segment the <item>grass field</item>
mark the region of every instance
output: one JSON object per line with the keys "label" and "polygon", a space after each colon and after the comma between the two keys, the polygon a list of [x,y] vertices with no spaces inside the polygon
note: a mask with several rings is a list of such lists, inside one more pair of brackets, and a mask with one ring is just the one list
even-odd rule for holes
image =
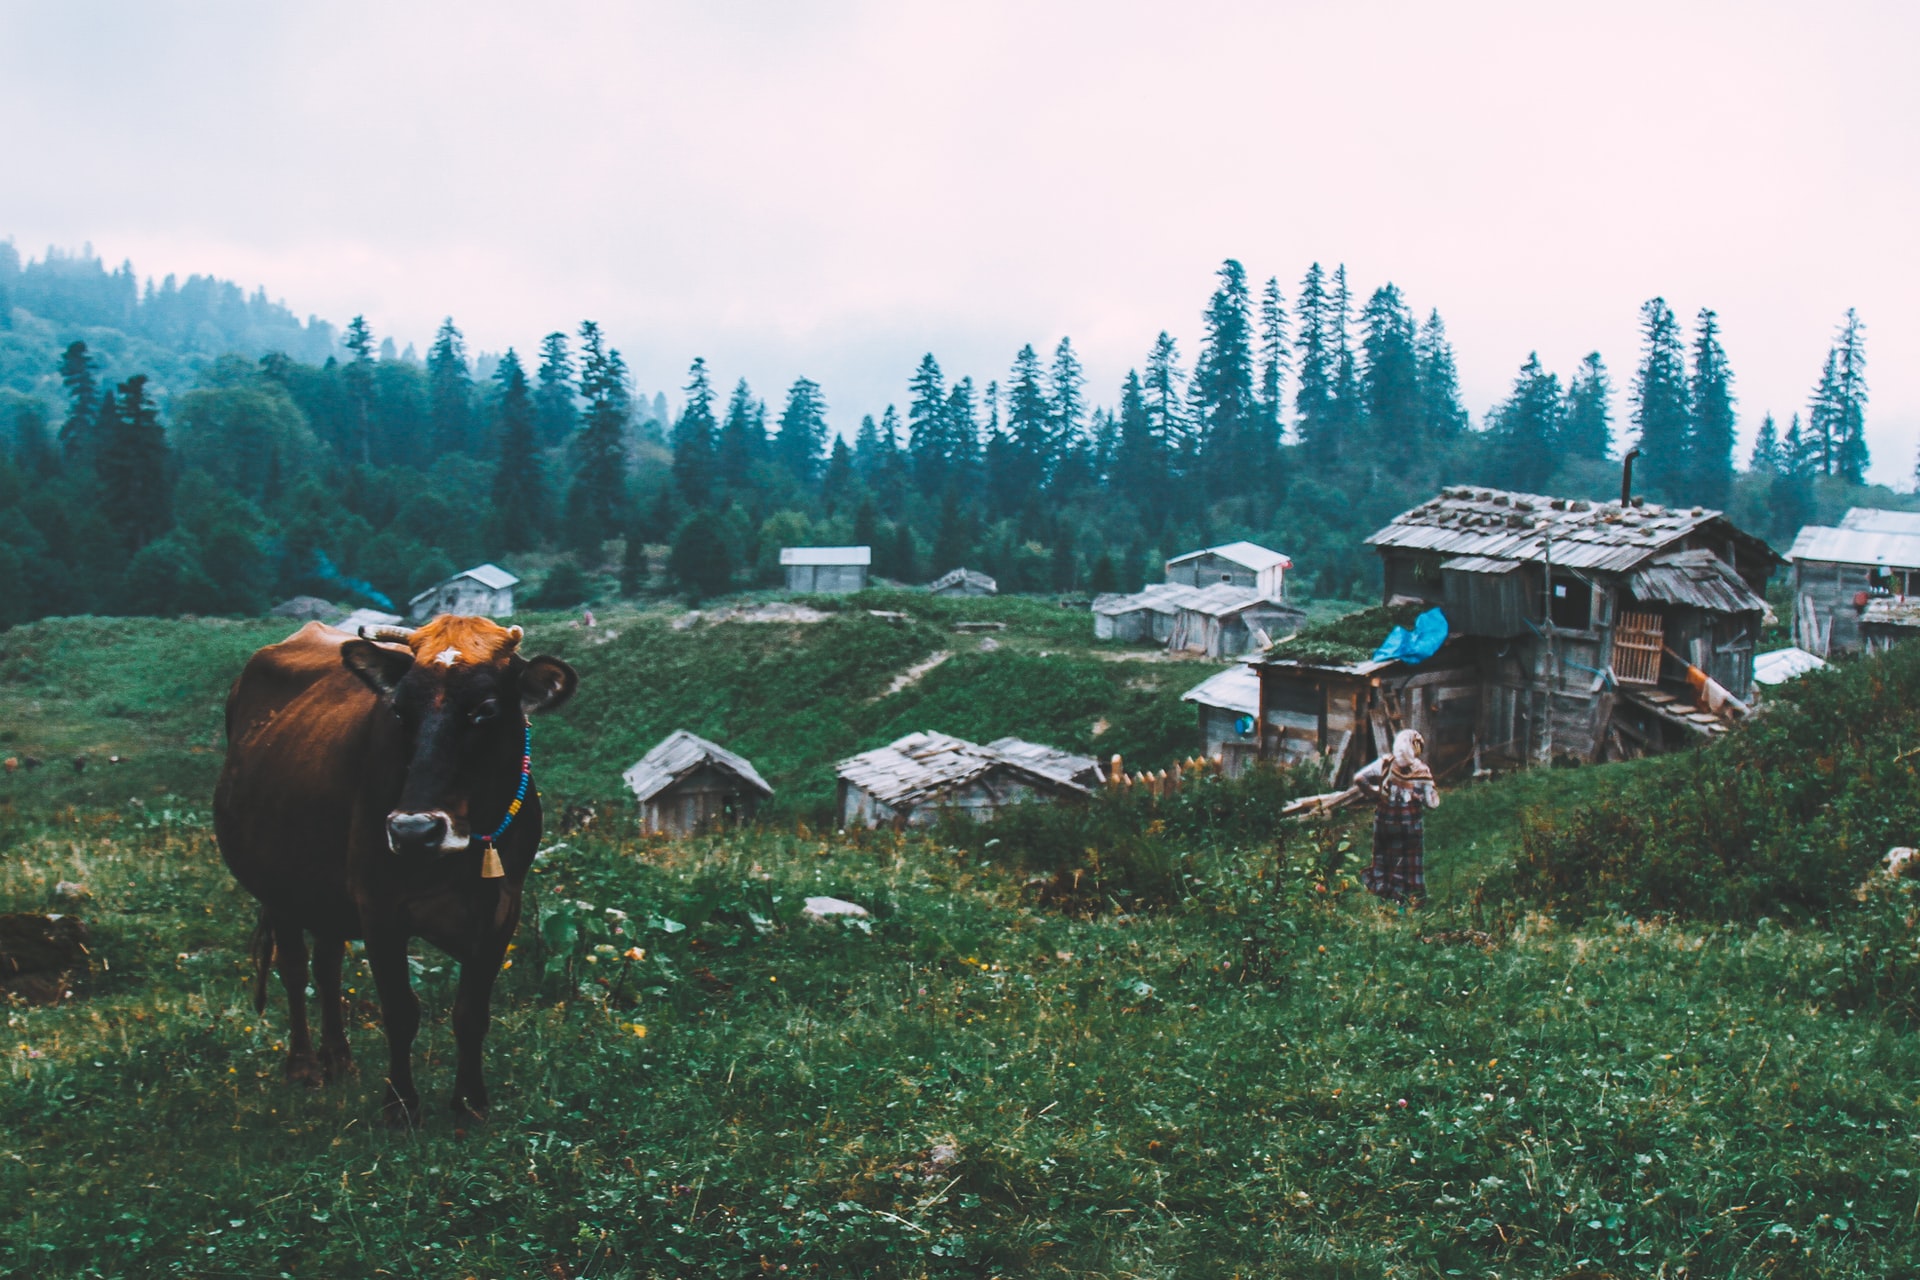
{"label": "grass field", "polygon": [[[1520,811],[1602,801],[1645,766],[1544,772],[1452,790],[1431,826],[1433,908],[1403,917],[1349,887],[1367,846],[1355,825],[1194,848],[1184,895],[1155,912],[1065,915],[1034,900],[1023,869],[925,837],[815,835],[807,814],[833,755],[913,726],[983,734],[1000,713],[1065,746],[1189,750],[1177,695],[1207,668],[1111,660],[1044,617],[1011,620],[1003,649],[957,655],[890,701],[890,681],[956,637],[931,610],[899,626],[858,614],[803,628],[741,623],[674,631],[665,617],[604,620],[610,642],[535,619],[533,647],[567,652],[584,674],[577,708],[538,732],[554,799],[608,801],[629,753],[677,722],[745,738],[801,800],[762,832],[676,844],[631,837],[611,802],[591,833],[551,833],[488,1045],[494,1121],[463,1132],[440,1107],[451,1086],[450,973],[425,949],[415,971],[429,1016],[416,1056],[433,1112],[419,1133],[394,1135],[376,1125],[381,1045],[364,969],[349,970],[358,1077],[314,1093],[281,1080],[281,1012],[252,1013],[243,954],[252,908],[227,877],[205,827],[221,692],[242,655],[280,629],[257,623],[60,622],[0,635],[0,747],[49,761],[0,783],[0,910],[50,910],[57,880],[88,884],[94,967],[61,1006],[8,1009],[0,1110],[0,1268],[21,1276],[1144,1276],[1884,1276],[1914,1273],[1920,1249],[1920,1046],[1909,1004],[1862,997],[1851,927],[1549,919],[1475,891],[1513,861]],[[869,927],[807,924],[793,907],[818,892],[871,906]],[[766,714],[703,693],[713,663],[748,682]],[[1862,906],[1912,934],[1905,896]]]}

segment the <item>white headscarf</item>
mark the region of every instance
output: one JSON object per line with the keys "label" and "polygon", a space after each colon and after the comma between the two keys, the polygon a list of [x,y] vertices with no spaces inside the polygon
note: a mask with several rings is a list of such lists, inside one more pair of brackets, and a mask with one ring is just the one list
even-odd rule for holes
{"label": "white headscarf", "polygon": [[1431,771],[1422,758],[1424,751],[1424,737],[1413,729],[1404,729],[1395,735],[1392,753],[1392,772],[1396,782],[1432,779]]}

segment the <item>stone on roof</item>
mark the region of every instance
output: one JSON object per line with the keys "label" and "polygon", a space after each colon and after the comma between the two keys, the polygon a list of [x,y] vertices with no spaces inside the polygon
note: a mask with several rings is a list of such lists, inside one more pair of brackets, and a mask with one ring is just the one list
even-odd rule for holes
{"label": "stone on roof", "polygon": [[1085,785],[1059,777],[1053,769],[1043,769],[1037,762],[937,732],[909,734],[889,744],[845,759],[835,768],[838,776],[896,810],[907,809],[939,797],[996,769],[1011,769],[1044,786],[1063,788],[1084,794],[1089,789]]}

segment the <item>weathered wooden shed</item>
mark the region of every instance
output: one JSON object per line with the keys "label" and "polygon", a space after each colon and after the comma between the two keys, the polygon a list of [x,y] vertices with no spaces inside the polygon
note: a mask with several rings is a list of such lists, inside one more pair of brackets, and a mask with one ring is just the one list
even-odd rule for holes
{"label": "weathered wooden shed", "polygon": [[1172,635],[1177,613],[1182,602],[1195,598],[1199,594],[1194,587],[1173,583],[1149,584],[1138,593],[1104,593],[1094,598],[1091,605],[1095,638],[1135,643],[1166,643]]}
{"label": "weathered wooden shed", "polygon": [[1398,726],[1420,729],[1438,774],[1472,759],[1482,767],[1545,763],[1561,756],[1588,761],[1657,751],[1725,731],[1724,721],[1697,708],[1685,672],[1691,663],[1743,700],[1751,695],[1755,647],[1765,618],[1764,585],[1779,559],[1762,540],[1737,528],[1718,511],[1567,499],[1457,486],[1399,517],[1368,540],[1383,555],[1385,599],[1440,606],[1449,622],[1450,638],[1437,655],[1414,667],[1401,663],[1320,664],[1295,662],[1282,650],[1261,666],[1263,753],[1280,759],[1329,758],[1337,776],[1363,757],[1354,740],[1372,748]]}
{"label": "weathered wooden shed", "polygon": [[927,590],[934,595],[958,597],[971,597],[992,596],[997,594],[997,583],[995,579],[984,573],[962,567],[950,571],[928,584]]}
{"label": "weathered wooden shed", "polygon": [[1872,600],[1910,598],[1920,586],[1920,513],[1853,507],[1837,527],[1807,526],[1800,530],[1788,554],[1794,603],[1793,632],[1796,646],[1820,656],[1848,653],[1867,647],[1862,625],[1864,611]]}
{"label": "weathered wooden shed", "polygon": [[461,572],[439,582],[416,595],[409,602],[409,616],[414,623],[421,623],[443,614],[453,614],[498,617],[511,616],[514,607],[513,588],[520,581],[518,577],[494,564],[486,563]]}
{"label": "weathered wooden shed", "polygon": [[985,820],[1010,804],[1085,799],[1093,785],[1077,778],[1097,771],[1097,762],[1010,738],[983,746],[940,733],[913,733],[888,745],[845,759],[838,764],[838,811],[842,827],[927,826],[945,815]]}
{"label": "weathered wooden shed", "polygon": [[780,550],[780,561],[785,574],[787,591],[822,594],[855,592],[867,588],[872,550],[867,546],[841,546],[837,547],[787,547]]}
{"label": "weathered wooden shed", "polygon": [[1296,606],[1251,594],[1248,590],[1224,582],[1200,589],[1178,602],[1168,643],[1170,649],[1199,653],[1212,658],[1230,657],[1263,647],[1273,639],[1296,630],[1305,618],[1305,611]]}
{"label": "weathered wooden shed", "polygon": [[1204,756],[1222,761],[1223,773],[1237,777],[1259,753],[1260,677],[1251,666],[1240,664],[1219,672],[1183,694],[1182,700],[1196,705]]}
{"label": "weathered wooden shed", "polygon": [[1247,541],[1237,541],[1176,556],[1164,562],[1166,582],[1201,588],[1224,584],[1252,592],[1258,598],[1277,601],[1284,600],[1284,573],[1292,566],[1289,558],[1283,554]]}
{"label": "weathered wooden shed", "polygon": [[774,792],[746,758],[681,729],[669,735],[622,775],[641,806],[640,828],[645,832],[685,835],[752,818],[760,802]]}

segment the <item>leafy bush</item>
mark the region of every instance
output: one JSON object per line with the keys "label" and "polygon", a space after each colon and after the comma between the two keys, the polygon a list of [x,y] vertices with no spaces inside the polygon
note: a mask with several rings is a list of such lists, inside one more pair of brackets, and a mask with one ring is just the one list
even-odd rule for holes
{"label": "leafy bush", "polygon": [[1890,845],[1912,843],[1920,829],[1920,755],[1915,754],[1914,712],[1920,705],[1920,646],[1910,646],[1877,658],[1816,673],[1773,694],[1764,714],[1700,751],[1654,761],[1614,795],[1553,816],[1528,813],[1515,873],[1522,892],[1577,911],[1609,905],[1631,911],[1739,918],[1823,913],[1844,901]]}

